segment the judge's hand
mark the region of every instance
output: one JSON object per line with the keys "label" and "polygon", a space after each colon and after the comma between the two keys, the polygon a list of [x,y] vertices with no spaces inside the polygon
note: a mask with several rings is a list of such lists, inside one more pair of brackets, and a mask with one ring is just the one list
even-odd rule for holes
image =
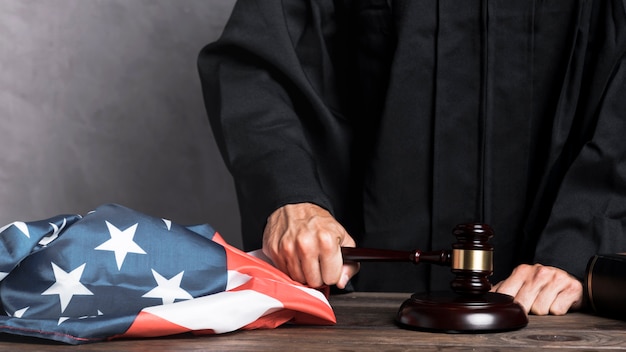
{"label": "judge's hand", "polygon": [[580,309],[583,299],[583,290],[581,282],[565,271],[555,267],[545,266],[539,264],[531,265],[524,264],[515,268],[510,276],[492,287],[491,291],[510,295],[523,306],[527,313],[539,315],[545,315],[549,314],[560,315],[566,314],[570,310]]}
{"label": "judge's hand", "polygon": [[327,210],[311,203],[288,204],[278,209],[268,218],[263,237],[263,251],[274,263],[279,269],[287,274],[296,281],[315,287],[326,285],[336,285],[339,289],[344,289],[350,278],[358,272],[359,267],[356,263],[344,264],[341,253],[341,247],[355,247],[355,241]]}

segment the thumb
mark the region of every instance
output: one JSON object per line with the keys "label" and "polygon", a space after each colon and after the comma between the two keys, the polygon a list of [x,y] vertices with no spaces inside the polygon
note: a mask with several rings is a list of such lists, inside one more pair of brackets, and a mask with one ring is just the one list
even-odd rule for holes
{"label": "thumb", "polygon": [[[352,277],[357,274],[360,268],[360,264],[357,262],[352,262],[348,263],[343,264],[340,278],[336,285],[340,289],[344,289]],[[355,247],[356,243],[352,237],[348,235],[346,235],[341,242],[341,247]]]}
{"label": "thumb", "polygon": [[352,277],[358,273],[360,267],[360,263],[351,263],[347,264],[344,264],[342,268],[341,276],[339,280],[336,285],[339,289],[344,289]]}

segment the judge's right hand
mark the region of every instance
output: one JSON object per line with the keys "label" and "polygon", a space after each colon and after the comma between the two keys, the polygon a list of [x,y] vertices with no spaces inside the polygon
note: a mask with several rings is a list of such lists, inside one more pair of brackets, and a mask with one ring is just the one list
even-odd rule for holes
{"label": "judge's right hand", "polygon": [[272,213],[268,218],[263,237],[263,251],[274,263],[279,269],[289,275],[294,280],[316,288],[325,285],[334,285],[343,290],[350,279],[360,269],[357,263],[344,264],[341,252],[341,247],[355,247],[355,241],[327,210],[314,204],[308,203],[287,204]]}

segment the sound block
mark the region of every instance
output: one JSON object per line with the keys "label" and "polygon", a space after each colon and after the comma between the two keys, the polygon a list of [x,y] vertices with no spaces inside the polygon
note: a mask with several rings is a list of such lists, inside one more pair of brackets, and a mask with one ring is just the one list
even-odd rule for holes
{"label": "sound block", "polygon": [[499,332],[513,330],[525,327],[528,323],[528,318],[522,306],[514,301],[512,296],[490,292],[476,296],[464,296],[451,292],[414,294],[401,305],[396,318],[397,323],[404,328],[434,332],[455,333],[476,333]]}

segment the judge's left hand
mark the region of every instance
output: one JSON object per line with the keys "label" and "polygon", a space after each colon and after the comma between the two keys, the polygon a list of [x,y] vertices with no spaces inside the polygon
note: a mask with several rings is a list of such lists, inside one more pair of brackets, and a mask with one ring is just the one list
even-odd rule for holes
{"label": "judge's left hand", "polygon": [[558,315],[566,314],[570,310],[575,310],[581,308],[583,297],[583,289],[580,281],[565,271],[555,267],[545,266],[540,264],[530,265],[524,264],[515,268],[509,277],[493,286],[491,291],[507,294],[513,296],[516,301],[522,305],[527,313],[531,313],[537,315],[545,315],[549,314]]}

